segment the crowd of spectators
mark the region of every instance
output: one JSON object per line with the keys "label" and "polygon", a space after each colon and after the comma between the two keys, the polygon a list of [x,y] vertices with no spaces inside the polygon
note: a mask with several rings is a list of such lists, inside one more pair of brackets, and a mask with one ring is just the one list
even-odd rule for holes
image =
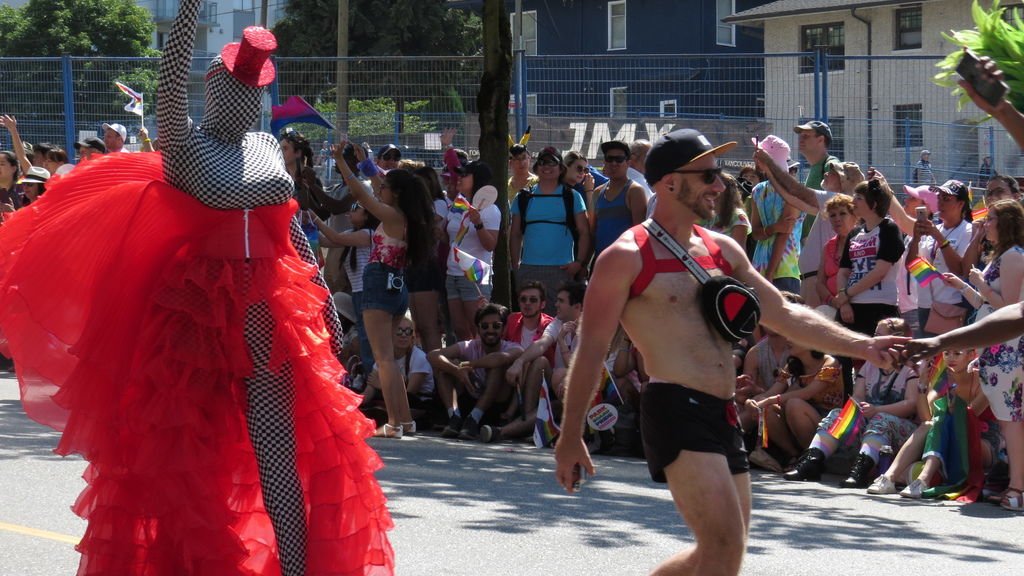
{"label": "crowd of spectators", "polygon": [[[558,414],[583,308],[589,267],[620,234],[647,219],[655,202],[643,172],[650,141],[604,141],[599,159],[544,146],[535,153],[522,142],[509,147],[507,182],[496,182],[492,168],[451,145],[456,132],[444,131],[443,172],[402,156],[402,148],[389,144],[375,151],[365,144],[323,142],[317,154],[302,134],[287,130],[280,140],[282,158],[294,181],[300,224],[316,254],[347,332],[342,359],[348,370],[345,385],[364,395],[362,408],[381,425],[377,435],[397,439],[433,426],[445,438],[490,442],[532,438],[542,399]],[[753,159],[734,174],[710,174],[725,183],[713,216],[701,224],[745,246],[755,268],[794,302],[801,303],[861,333],[923,337],[952,330],[999,308],[1021,302],[1024,283],[1024,217],[1017,180],[991,171],[979,190],[954,179],[937,184],[926,149],[899,199],[882,172],[829,154],[832,132],[825,122],[813,121],[793,127],[798,153],[779,135],[756,140]],[[990,349],[949,352],[916,366],[862,364],[798,346],[763,328],[734,348],[738,405],[752,464],[796,480],[819,480],[826,469],[840,468],[844,487],[915,498],[985,493],[1006,508],[1021,510],[1024,479],[1021,342],[1012,341]],[[23,143],[14,117],[2,116],[15,150],[0,152],[0,211],[11,212],[35,202],[50,181],[75,168],[59,145]],[[607,372],[621,417],[613,435],[595,435],[599,449],[636,453],[638,401],[646,382],[642,357],[622,332],[608,352]],[[123,125],[105,123],[103,136],[74,143],[79,165],[98,155],[122,152],[127,134]],[[493,256],[501,237],[508,236],[514,302],[492,302]],[[833,432],[852,404],[861,425],[839,439]],[[506,187],[508,206],[493,203],[498,186]],[[996,389],[1004,400],[990,405],[984,388]],[[142,130],[143,152],[156,147]]]}

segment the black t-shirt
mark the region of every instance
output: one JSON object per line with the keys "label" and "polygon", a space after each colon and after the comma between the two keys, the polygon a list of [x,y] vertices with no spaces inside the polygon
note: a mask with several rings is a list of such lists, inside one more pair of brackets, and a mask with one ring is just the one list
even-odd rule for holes
{"label": "black t-shirt", "polygon": [[865,276],[873,270],[879,260],[894,264],[882,280],[865,291],[853,297],[850,302],[860,304],[871,303],[890,304],[895,305],[898,300],[896,281],[898,270],[895,265],[901,258],[905,249],[900,230],[892,220],[887,217],[874,229],[868,230],[862,225],[854,228],[848,236],[844,246],[840,266],[851,270],[847,285],[839,288],[848,288],[856,284]]}

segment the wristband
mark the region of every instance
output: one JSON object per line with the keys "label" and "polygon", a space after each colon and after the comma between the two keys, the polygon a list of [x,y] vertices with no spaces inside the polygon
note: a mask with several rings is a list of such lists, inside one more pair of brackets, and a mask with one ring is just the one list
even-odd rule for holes
{"label": "wristband", "polygon": [[151,143],[152,141],[149,137],[143,139],[143,143]]}
{"label": "wristband", "polygon": [[483,229],[484,227],[483,223],[481,222],[482,223],[474,224],[474,229],[479,230]]}
{"label": "wristband", "polygon": [[380,172],[379,168],[378,168],[371,158],[367,158],[359,163],[358,162],[357,167],[363,175],[367,178],[371,178],[379,174]]}
{"label": "wristband", "polygon": [[945,239],[940,245],[939,247],[940,249],[944,249],[952,243],[949,239]]}

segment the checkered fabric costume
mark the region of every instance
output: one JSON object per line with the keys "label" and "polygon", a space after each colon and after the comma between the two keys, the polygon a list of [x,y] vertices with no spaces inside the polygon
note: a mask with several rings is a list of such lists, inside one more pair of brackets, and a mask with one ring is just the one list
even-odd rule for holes
{"label": "checkered fabric costume", "polygon": [[47,194],[6,221],[0,230],[0,347],[15,358],[24,407],[31,417],[63,432],[57,453],[83,455],[89,462],[86,487],[73,509],[89,523],[80,545],[80,575],[153,576],[392,575],[393,551],[385,533],[393,526],[374,473],[383,464],[365,441],[375,428],[358,410],[359,398],[341,386],[341,330],[334,307],[297,218],[292,184],[276,141],[269,134],[245,132],[259,118],[261,88],[238,79],[223,57],[215,58],[207,71],[205,115],[198,127],[188,118],[187,87],[199,0],[183,0],[161,63],[157,114],[162,153],[112,154],[86,163],[48,187]]}

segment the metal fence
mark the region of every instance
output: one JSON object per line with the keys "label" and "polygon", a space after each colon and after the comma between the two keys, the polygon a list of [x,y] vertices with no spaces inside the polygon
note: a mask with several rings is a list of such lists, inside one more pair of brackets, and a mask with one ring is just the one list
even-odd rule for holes
{"label": "metal fence", "polygon": [[[729,167],[749,163],[753,139],[773,133],[789,141],[797,156],[793,126],[814,117],[828,121],[835,132],[834,155],[880,168],[895,182],[909,182],[922,148],[931,150],[934,174],[939,181],[952,177],[977,182],[982,157],[991,156],[993,168],[1002,173],[1024,174],[1020,151],[993,121],[980,121],[981,112],[971,107],[958,112],[955,99],[931,81],[939,56],[848,56],[840,58],[815,53],[747,55],[533,56],[523,59],[521,87],[514,89],[522,101],[510,103],[510,129],[531,127],[533,149],[546,145],[578,150],[599,163],[598,145],[607,139],[653,139],[672,128],[697,127],[715,141],[736,140],[741,143],[724,161]],[[267,96],[263,129],[269,127],[269,106],[300,94],[333,120],[339,77],[347,78],[349,111],[343,120],[350,138],[378,146],[391,142],[406,148],[409,157],[437,160],[442,129],[458,128],[455,144],[474,154],[478,135],[476,93],[482,70],[482,58],[420,57],[416,58],[277,58],[278,76]],[[97,58],[0,58],[0,113],[15,115],[25,141],[71,143],[98,132],[103,122],[119,122],[136,132],[141,119],[122,110],[127,99],[114,88],[115,79],[146,95],[145,124],[156,137],[155,115],[158,59]],[[190,112],[197,121],[203,112],[203,74],[210,55],[194,60]],[[336,139],[319,127],[299,126],[313,141]],[[9,147],[8,134],[0,134],[0,149]]]}

